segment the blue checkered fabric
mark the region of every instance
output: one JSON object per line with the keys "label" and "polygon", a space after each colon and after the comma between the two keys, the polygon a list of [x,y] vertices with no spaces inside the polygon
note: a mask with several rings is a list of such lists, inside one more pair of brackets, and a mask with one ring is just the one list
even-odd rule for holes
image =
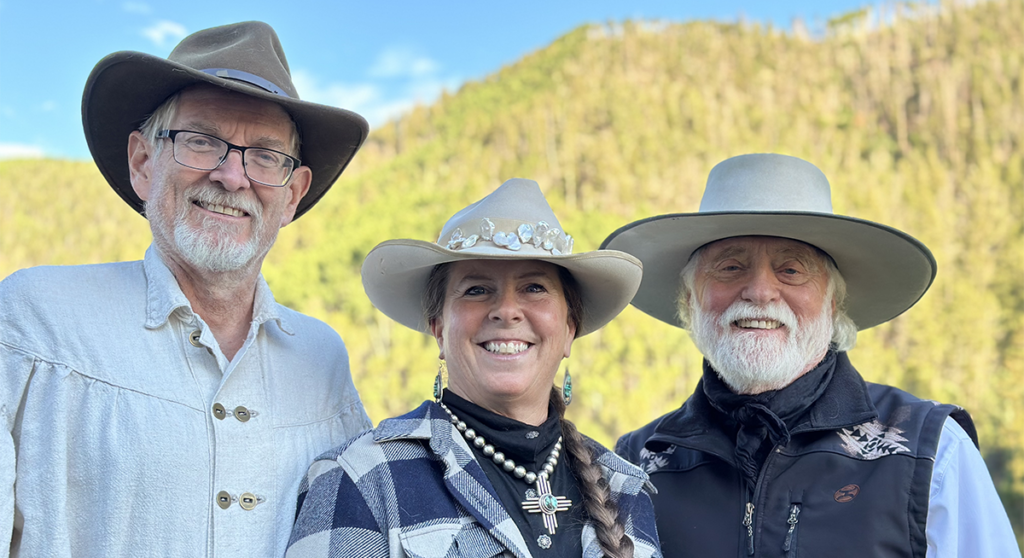
{"label": "blue checkered fabric", "polygon": [[[383,420],[376,429],[363,433],[348,444],[325,453],[312,464],[300,488],[297,516],[286,557],[290,558],[311,557],[489,557],[494,556],[532,558],[520,530],[506,512],[472,451],[440,406],[429,401],[404,416]],[[650,494],[654,489],[643,471],[588,439],[599,454],[597,460],[620,508],[627,534],[634,542],[636,558],[661,557]],[[583,558],[603,557],[593,525],[588,522],[582,530]]]}

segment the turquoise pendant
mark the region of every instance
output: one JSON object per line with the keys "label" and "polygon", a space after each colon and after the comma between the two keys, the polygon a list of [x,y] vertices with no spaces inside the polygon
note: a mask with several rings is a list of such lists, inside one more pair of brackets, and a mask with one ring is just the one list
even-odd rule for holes
{"label": "turquoise pendant", "polygon": [[537,497],[528,499],[522,503],[522,508],[529,513],[542,513],[545,526],[551,535],[555,534],[558,523],[556,513],[566,511],[571,507],[572,503],[568,498],[552,495],[550,486],[545,476],[539,476],[536,481],[538,493]]}

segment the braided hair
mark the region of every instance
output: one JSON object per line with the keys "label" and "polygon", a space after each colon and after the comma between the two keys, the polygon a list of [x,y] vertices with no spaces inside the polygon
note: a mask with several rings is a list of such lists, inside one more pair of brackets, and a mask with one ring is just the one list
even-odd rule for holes
{"label": "braided hair", "polygon": [[601,468],[594,460],[594,452],[572,422],[564,418],[565,406],[558,388],[553,387],[550,396],[551,403],[560,416],[564,450],[572,457],[568,461],[574,474],[579,481],[585,512],[595,524],[598,541],[606,557],[611,558],[632,558],[634,554],[633,542],[625,533],[625,528],[619,517],[619,509],[617,503],[612,499],[609,483],[603,476]]}

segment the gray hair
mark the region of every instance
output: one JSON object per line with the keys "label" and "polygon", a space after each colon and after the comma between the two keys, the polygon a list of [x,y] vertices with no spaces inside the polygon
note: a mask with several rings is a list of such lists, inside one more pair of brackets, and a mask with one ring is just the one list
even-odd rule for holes
{"label": "gray hair", "polygon": [[[835,306],[832,317],[832,331],[831,346],[838,351],[850,351],[855,345],[858,331],[855,324],[846,313],[846,305],[847,287],[844,279],[831,257],[819,249],[812,246],[823,264],[828,277],[827,292],[832,298]],[[679,294],[676,302],[679,320],[685,329],[691,330],[691,297],[697,271],[702,254],[707,244],[693,252],[688,261],[680,273],[680,285]]]}
{"label": "gray hair", "polygon": [[163,147],[163,142],[157,142],[157,133],[170,127],[177,114],[181,91],[178,91],[169,97],[147,117],[140,127],[139,130],[148,143],[155,147],[155,153],[159,154]]}

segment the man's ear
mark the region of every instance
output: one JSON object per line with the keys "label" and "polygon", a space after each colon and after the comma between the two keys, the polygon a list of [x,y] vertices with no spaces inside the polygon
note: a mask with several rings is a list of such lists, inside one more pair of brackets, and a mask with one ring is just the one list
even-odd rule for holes
{"label": "man's ear", "polygon": [[137,196],[144,201],[148,201],[152,182],[152,163],[154,159],[154,146],[137,130],[129,134],[128,146],[127,150],[131,184]]}
{"label": "man's ear", "polygon": [[312,174],[311,169],[307,166],[301,166],[294,171],[288,184],[284,187],[288,192],[289,198],[279,226],[283,227],[292,221],[298,205],[301,200],[308,192],[311,182]]}

